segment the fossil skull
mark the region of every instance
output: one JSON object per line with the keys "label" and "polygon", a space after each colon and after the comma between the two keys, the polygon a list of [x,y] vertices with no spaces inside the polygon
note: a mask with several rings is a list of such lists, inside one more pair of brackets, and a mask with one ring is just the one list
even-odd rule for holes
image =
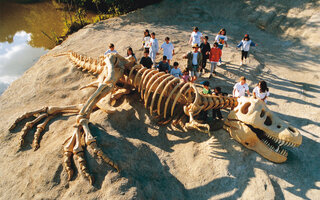
{"label": "fossil skull", "polygon": [[302,137],[298,130],[290,126],[282,120],[274,113],[268,109],[263,101],[257,99],[245,97],[238,98],[239,104],[235,109],[231,111],[225,123],[225,127],[229,132],[232,138],[233,138],[246,147],[255,151],[270,161],[278,163],[285,162],[288,154],[286,150],[283,148],[284,146],[297,147],[302,143]]}

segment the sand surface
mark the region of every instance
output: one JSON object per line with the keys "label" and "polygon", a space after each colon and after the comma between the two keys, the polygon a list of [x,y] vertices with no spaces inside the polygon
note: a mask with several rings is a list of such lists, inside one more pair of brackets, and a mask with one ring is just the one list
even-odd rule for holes
{"label": "sand surface", "polygon": [[[126,15],[87,26],[71,36],[61,45],[56,47],[43,57],[19,79],[14,82],[0,98],[0,199],[236,199],[320,199],[320,108],[319,35],[319,0],[308,3],[304,1],[269,1],[263,4],[259,1],[166,1],[153,5]],[[117,108],[117,112],[109,115],[99,110],[93,113],[90,119],[92,134],[97,138],[98,144],[107,155],[120,165],[122,170],[119,174],[89,151],[85,153],[90,172],[97,178],[93,186],[77,172],[73,180],[68,182],[62,163],[63,159],[62,143],[72,134],[75,117],[59,117],[52,120],[42,136],[40,149],[34,152],[31,147],[33,131],[26,136],[26,145],[19,151],[18,144],[22,126],[18,126],[12,133],[7,130],[17,117],[26,112],[48,105],[67,105],[85,102],[94,89],[79,90],[80,87],[93,81],[95,77],[74,68],[66,57],[55,57],[51,55],[71,50],[93,57],[103,54],[109,42],[114,43],[119,53],[125,56],[125,49],[129,46],[133,47],[138,58],[142,56],[141,42],[143,30],[147,28],[157,33],[160,45],[166,36],[170,37],[175,47],[176,54],[173,59],[183,67],[186,63],[181,56],[191,49],[187,42],[194,25],[199,26],[200,31],[209,36],[210,44],[220,28],[226,28],[229,39],[229,47],[223,49],[223,61],[227,64],[217,69],[218,75],[210,81],[212,87],[221,86],[225,92],[231,93],[234,84],[240,76],[246,75],[251,91],[260,79],[267,81],[271,95],[267,106],[284,120],[300,130],[303,137],[303,143],[299,148],[289,149],[288,162],[281,164],[275,164],[266,160],[256,153],[247,149],[229,137],[228,133],[221,129],[213,132],[213,138],[196,131],[183,132],[175,130],[170,126],[158,126],[147,113],[137,94],[130,94]],[[259,46],[251,49],[249,63],[245,66],[239,67],[240,53],[235,47],[246,32]],[[199,81],[206,79],[210,73],[205,73]],[[226,117],[228,111],[222,113]]]}

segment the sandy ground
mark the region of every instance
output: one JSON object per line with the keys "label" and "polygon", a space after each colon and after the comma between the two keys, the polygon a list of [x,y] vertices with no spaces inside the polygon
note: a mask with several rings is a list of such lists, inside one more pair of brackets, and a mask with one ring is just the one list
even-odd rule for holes
{"label": "sandy ground", "polygon": [[[308,34],[303,41],[299,40],[300,28],[319,31],[319,22],[318,18],[319,2],[309,3],[298,1],[289,5],[290,1],[283,1],[279,3],[258,5],[249,1],[228,1],[219,3],[214,1],[179,1],[164,1],[126,15],[88,26],[69,37],[63,44],[53,49],[7,89],[0,98],[0,199],[208,199],[320,199],[320,108],[319,53],[315,44],[320,44],[319,35]],[[175,130],[170,126],[158,126],[150,117],[136,94],[129,95],[117,109],[116,113],[109,115],[99,110],[92,114],[90,127],[100,146],[106,154],[120,165],[122,172],[118,174],[109,166],[98,158],[90,151],[85,153],[90,172],[97,178],[93,187],[77,171],[74,179],[68,183],[62,164],[63,160],[62,143],[72,133],[75,116],[57,118],[50,123],[42,137],[39,149],[35,153],[31,148],[33,133],[27,135],[26,144],[20,151],[18,147],[21,126],[11,133],[7,130],[15,119],[23,113],[48,105],[66,105],[85,102],[94,90],[90,89],[79,91],[80,87],[93,81],[95,77],[75,69],[66,57],[53,57],[49,55],[72,50],[90,56],[96,57],[104,53],[109,42],[113,42],[120,54],[125,55],[125,47],[132,46],[139,59],[142,55],[141,44],[143,30],[147,28],[156,32],[160,45],[166,36],[170,37],[175,47],[176,54],[173,59],[179,62],[182,68],[186,63],[181,56],[192,48],[187,43],[194,24],[198,26],[211,42],[220,28],[225,27],[229,38],[229,47],[223,49],[223,61],[227,64],[217,69],[218,75],[210,81],[212,87],[221,86],[225,92],[231,93],[234,84],[241,75],[247,76],[251,91],[260,79],[267,80],[271,95],[267,106],[284,120],[300,130],[303,136],[303,142],[300,147],[289,151],[288,162],[281,164],[271,163],[254,152],[247,149],[230,138],[227,132],[221,129],[213,132],[213,138],[193,130],[186,133]],[[246,32],[259,47],[252,48],[248,64],[240,68],[240,52],[234,48]],[[305,23],[300,24],[288,23],[293,15]],[[199,81],[206,79],[210,75],[206,72]],[[298,10],[309,10],[303,14]],[[253,20],[255,12],[258,20]]]}

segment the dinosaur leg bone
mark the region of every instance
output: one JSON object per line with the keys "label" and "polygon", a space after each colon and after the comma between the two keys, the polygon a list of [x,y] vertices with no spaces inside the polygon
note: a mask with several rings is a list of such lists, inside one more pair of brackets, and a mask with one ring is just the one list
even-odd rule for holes
{"label": "dinosaur leg bone", "polygon": [[110,84],[109,86],[105,83],[100,83],[97,89],[90,97],[84,105],[82,109],[81,109],[79,113],[79,118],[80,116],[84,117],[89,118],[90,113],[91,115],[92,110],[99,100],[105,96],[113,90],[113,84]]}
{"label": "dinosaur leg bone", "polygon": [[[185,128],[188,129],[195,129],[202,132],[208,133],[210,136],[210,126],[207,124],[203,124],[199,123],[195,120],[194,120],[193,116],[193,112],[191,111],[189,111],[189,121],[190,122],[186,123]],[[189,109],[185,107],[188,107],[186,106],[185,106],[184,109]],[[205,130],[204,130],[200,128],[205,128]]]}

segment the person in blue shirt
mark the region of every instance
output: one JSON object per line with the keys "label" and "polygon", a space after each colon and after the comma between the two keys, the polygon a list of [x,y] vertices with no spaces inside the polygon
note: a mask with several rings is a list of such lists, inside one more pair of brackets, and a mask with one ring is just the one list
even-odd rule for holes
{"label": "person in blue shirt", "polygon": [[109,49],[103,54],[106,55],[110,53],[118,53],[115,49],[115,47],[113,43],[110,43],[109,45]]}
{"label": "person in blue shirt", "polygon": [[178,78],[181,78],[182,77],[182,73],[180,69],[178,67],[179,63],[178,62],[174,62],[173,66],[175,67],[172,69],[171,68],[170,74]]}

